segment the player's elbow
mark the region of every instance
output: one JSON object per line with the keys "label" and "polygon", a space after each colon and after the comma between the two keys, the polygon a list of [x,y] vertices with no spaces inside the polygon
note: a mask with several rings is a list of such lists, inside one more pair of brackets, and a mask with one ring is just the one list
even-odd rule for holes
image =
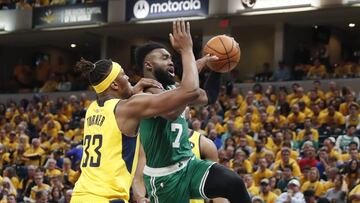
{"label": "player's elbow", "polygon": [[198,99],[201,95],[201,89],[200,88],[196,88],[189,92],[190,96],[188,97],[191,97],[191,101]]}

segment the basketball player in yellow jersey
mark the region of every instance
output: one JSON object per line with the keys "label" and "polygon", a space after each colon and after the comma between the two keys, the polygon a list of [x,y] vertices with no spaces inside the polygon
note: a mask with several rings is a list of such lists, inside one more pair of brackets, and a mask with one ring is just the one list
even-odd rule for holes
{"label": "basketball player in yellow jersey", "polygon": [[[217,149],[213,141],[202,135],[199,132],[195,131],[189,129],[190,133],[189,136],[189,140],[191,144],[192,150],[195,156],[199,159],[203,159],[210,160],[216,162],[218,161],[218,154]],[[227,199],[221,198],[212,199],[213,203],[228,203]],[[203,200],[194,199],[190,200],[190,203],[205,203],[205,201]]]}
{"label": "basketball player in yellow jersey", "polygon": [[81,166],[81,175],[75,186],[71,201],[73,203],[85,203],[94,202],[98,203],[119,202],[128,202],[129,196],[129,191],[136,167],[136,159],[138,151],[137,129],[141,119],[157,116],[161,116],[166,113],[179,106],[185,105],[195,99],[199,96],[199,80],[194,55],[192,49],[192,41],[190,31],[190,24],[183,21],[177,20],[173,25],[173,32],[170,36],[170,41],[174,49],[181,54],[184,72],[180,86],[172,90],[157,95],[147,94],[135,94],[133,93],[140,92],[149,87],[159,87],[161,84],[149,79],[144,79],[134,87],[131,86],[126,75],[120,65],[110,60],[101,60],[95,63],[90,62],[83,59],[77,64],[77,68],[90,83],[97,95],[97,100],[91,103],[86,113],[84,130],[83,143],[84,151]]}

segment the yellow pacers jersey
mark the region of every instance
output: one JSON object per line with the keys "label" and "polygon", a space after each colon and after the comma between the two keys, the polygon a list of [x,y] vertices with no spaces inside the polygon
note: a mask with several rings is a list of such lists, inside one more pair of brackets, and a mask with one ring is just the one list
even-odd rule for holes
{"label": "yellow pacers jersey", "polygon": [[91,202],[109,202],[109,200],[122,199],[128,202],[129,196],[129,190],[133,179],[137,164],[139,140],[138,137],[129,137],[122,134],[118,127],[114,112],[119,99],[112,99],[106,101],[103,106],[99,106],[97,102],[92,102],[86,112],[83,141],[83,155],[81,165],[81,175],[75,186],[73,195],[71,201],[72,203]]}
{"label": "yellow pacers jersey", "polygon": [[[201,159],[200,146],[200,138],[201,134],[199,132],[195,131],[191,131],[191,134],[189,136],[189,140],[192,148],[192,152],[193,152],[196,158]],[[206,201],[198,199],[193,199],[189,201],[191,202],[189,203],[203,203]]]}

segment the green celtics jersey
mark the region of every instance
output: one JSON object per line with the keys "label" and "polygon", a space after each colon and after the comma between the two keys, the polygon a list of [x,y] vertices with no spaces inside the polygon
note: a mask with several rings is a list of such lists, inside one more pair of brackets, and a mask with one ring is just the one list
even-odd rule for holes
{"label": "green celtics jersey", "polygon": [[[185,119],[184,113],[174,121],[167,120],[161,117],[157,117],[146,119],[141,120],[140,125],[140,139],[144,149],[146,156],[146,165],[153,168],[157,168],[169,166],[174,164],[188,157],[192,157],[193,155],[190,143],[188,139],[188,125]],[[172,86],[167,89],[173,88]]]}

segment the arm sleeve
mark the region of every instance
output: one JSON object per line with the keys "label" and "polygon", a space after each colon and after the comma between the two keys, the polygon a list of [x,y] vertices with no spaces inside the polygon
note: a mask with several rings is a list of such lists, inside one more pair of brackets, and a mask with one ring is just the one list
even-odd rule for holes
{"label": "arm sleeve", "polygon": [[214,104],[216,101],[217,100],[220,88],[221,80],[221,73],[216,73],[218,72],[211,71],[209,76],[205,83],[204,88],[204,89],[206,92],[208,99],[208,104]]}

